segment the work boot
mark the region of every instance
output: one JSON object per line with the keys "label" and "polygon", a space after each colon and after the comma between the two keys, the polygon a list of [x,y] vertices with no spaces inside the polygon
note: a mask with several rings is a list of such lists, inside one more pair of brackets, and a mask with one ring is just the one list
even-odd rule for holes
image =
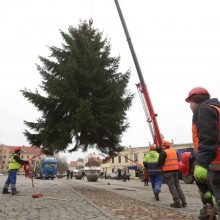
{"label": "work boot", "polygon": [[181,208],[183,206],[179,203],[174,203],[176,202],[172,203],[171,202],[170,206],[176,208]]}
{"label": "work boot", "polygon": [[11,192],[11,195],[16,195],[20,192],[18,191],[15,191]]}
{"label": "work boot", "polygon": [[199,214],[198,219],[203,220],[210,220],[211,215],[212,216],[212,220],[215,220],[216,218],[215,214],[216,215],[217,214],[216,210],[211,203],[206,203],[202,209],[200,211],[200,216]]}
{"label": "work boot", "polygon": [[10,193],[7,188],[3,188],[2,194],[10,194]]}
{"label": "work boot", "polygon": [[182,207],[186,207],[187,206],[187,202],[182,202]]}
{"label": "work boot", "polygon": [[159,200],[159,194],[160,193],[156,192],[154,194],[155,196],[155,198],[158,202]]}
{"label": "work boot", "polygon": [[[205,214],[203,215],[199,215],[198,218],[200,220],[210,220],[210,215],[209,214]],[[216,216],[213,216],[211,220],[216,220]]]}

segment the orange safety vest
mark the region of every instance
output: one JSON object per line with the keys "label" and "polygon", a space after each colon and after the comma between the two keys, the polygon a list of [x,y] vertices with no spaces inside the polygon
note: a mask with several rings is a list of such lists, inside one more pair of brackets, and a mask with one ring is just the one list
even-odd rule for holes
{"label": "orange safety vest", "polygon": [[[217,154],[215,158],[211,163],[209,166],[209,169],[212,170],[220,170],[220,145],[217,149]],[[194,148],[195,152],[198,152],[199,142],[198,136],[197,129],[196,125],[193,124],[192,126],[192,130],[193,138]],[[217,110],[219,114],[218,131],[220,137],[220,107],[219,107],[212,105],[209,104],[209,106],[211,106]]]}
{"label": "orange safety vest", "polygon": [[162,168],[162,171],[166,171],[179,170],[178,164],[178,160],[176,151],[172,149],[168,149],[170,148],[163,150],[165,151],[167,156],[164,164]]}

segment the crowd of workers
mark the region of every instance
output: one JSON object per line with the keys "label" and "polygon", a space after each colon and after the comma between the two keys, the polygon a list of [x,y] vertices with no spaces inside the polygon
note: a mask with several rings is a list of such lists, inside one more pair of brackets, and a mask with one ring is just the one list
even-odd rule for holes
{"label": "crowd of workers", "polygon": [[216,219],[216,214],[218,215],[218,219],[220,219],[220,102],[215,98],[211,99],[208,91],[202,87],[194,87],[189,93],[185,101],[189,103],[193,114],[192,123],[192,133],[194,148],[194,153],[186,152],[182,154],[181,162],[178,162],[177,152],[169,147],[172,145],[167,141],[163,140],[163,146],[159,147],[155,145],[150,146],[150,150],[145,156],[143,164],[149,175],[151,180],[152,189],[156,200],[159,201],[159,194],[161,190],[162,176],[167,184],[173,199],[173,203],[170,204],[171,207],[178,208],[187,206],[186,199],[179,183],[178,172],[182,172],[186,176],[193,174],[201,196],[201,200],[204,205],[200,211],[198,218],[201,219]]}
{"label": "crowd of workers", "polygon": [[[202,87],[196,87],[191,90],[185,101],[188,102],[193,113],[192,126],[192,132],[194,148],[194,153],[186,152],[182,154],[182,161],[178,162],[177,152],[171,148],[171,143],[167,141],[163,140],[163,146],[159,146],[154,145],[150,146],[150,150],[145,156],[143,164],[145,168],[145,184],[148,184],[146,175],[150,176],[151,183],[153,192],[156,200],[159,201],[159,195],[161,191],[162,179],[164,179],[168,187],[174,201],[169,205],[175,208],[179,208],[187,206],[186,198],[181,188],[178,175],[179,171],[183,173],[187,177],[190,173],[193,174],[200,193],[201,199],[204,205],[199,214],[199,219],[216,219],[215,215],[217,214],[220,220],[220,102],[215,98],[211,99],[208,91]],[[18,192],[16,188],[16,173],[19,168],[29,162],[23,160],[20,158],[21,148],[17,147],[14,154],[11,157],[8,169],[8,177],[3,188],[2,194],[10,194],[8,190],[10,184],[11,186],[11,194],[16,195]]]}

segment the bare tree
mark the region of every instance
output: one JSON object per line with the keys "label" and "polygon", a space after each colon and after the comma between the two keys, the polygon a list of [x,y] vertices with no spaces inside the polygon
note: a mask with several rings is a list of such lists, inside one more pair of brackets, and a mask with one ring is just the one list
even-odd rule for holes
{"label": "bare tree", "polygon": [[55,157],[58,163],[58,172],[63,172],[69,169],[67,159],[66,157],[61,157],[58,155],[55,156]]}

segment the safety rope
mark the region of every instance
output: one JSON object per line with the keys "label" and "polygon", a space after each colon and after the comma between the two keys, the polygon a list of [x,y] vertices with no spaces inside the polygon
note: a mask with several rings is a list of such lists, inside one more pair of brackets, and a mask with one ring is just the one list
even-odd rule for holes
{"label": "safety rope", "polygon": [[34,189],[34,187],[33,177],[30,171],[30,165],[29,161],[23,165],[24,171],[25,173],[25,177],[30,178],[32,182],[32,186]]}
{"label": "safety rope", "polygon": [[40,156],[41,155],[43,154],[41,153],[39,154],[35,156],[34,156],[28,160],[27,159],[27,164],[26,162],[23,166],[25,174],[25,177],[30,178],[32,182],[32,187],[34,188],[33,176],[32,175],[30,171],[30,162],[29,161],[33,160],[35,158]]}

